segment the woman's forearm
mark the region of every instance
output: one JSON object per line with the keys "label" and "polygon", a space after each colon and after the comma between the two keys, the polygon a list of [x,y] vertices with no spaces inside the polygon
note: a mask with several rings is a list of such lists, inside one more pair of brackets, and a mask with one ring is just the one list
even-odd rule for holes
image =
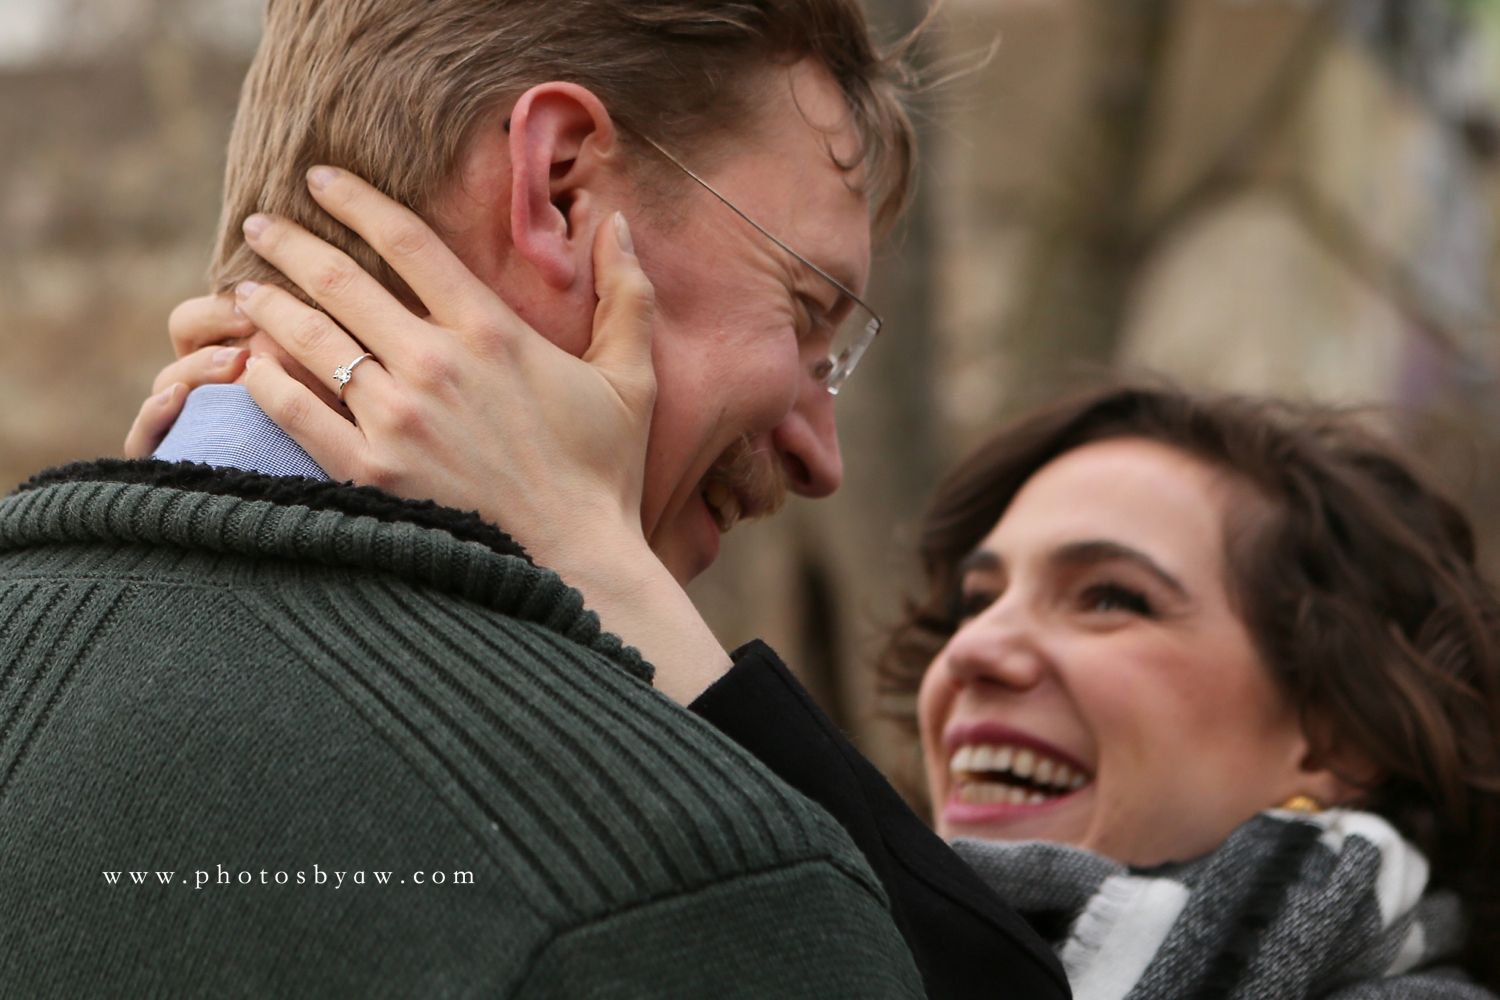
{"label": "woman's forearm", "polygon": [[584,595],[587,606],[599,614],[602,626],[637,648],[656,669],[655,687],[678,703],[687,706],[731,668],[731,660],[680,585],[640,537],[625,531],[604,531],[589,544],[575,538],[549,548],[530,550],[539,563],[553,570]]}

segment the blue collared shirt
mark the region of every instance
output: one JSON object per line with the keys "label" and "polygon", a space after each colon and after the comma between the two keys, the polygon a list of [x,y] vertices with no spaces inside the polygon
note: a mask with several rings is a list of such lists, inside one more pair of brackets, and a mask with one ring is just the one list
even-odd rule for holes
{"label": "blue collared shirt", "polygon": [[191,392],[177,421],[152,457],[169,462],[190,461],[276,476],[300,476],[322,481],[331,481],[329,477],[300,446],[268,417],[253,400],[245,387],[238,385],[204,385]]}

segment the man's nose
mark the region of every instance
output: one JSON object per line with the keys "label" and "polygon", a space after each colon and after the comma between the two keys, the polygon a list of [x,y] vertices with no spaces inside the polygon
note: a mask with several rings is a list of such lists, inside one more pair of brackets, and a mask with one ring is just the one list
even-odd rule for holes
{"label": "man's nose", "polygon": [[804,380],[797,404],[772,434],[773,444],[785,470],[790,488],[794,493],[812,498],[826,497],[836,491],[842,481],[843,470],[833,406],[834,398],[821,382],[809,378]]}

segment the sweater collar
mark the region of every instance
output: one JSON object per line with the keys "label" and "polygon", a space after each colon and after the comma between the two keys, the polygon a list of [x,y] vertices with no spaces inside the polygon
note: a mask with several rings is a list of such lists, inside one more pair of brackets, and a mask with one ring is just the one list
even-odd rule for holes
{"label": "sweater collar", "polygon": [[0,553],[45,545],[95,543],[160,545],[385,573],[462,598],[514,618],[538,624],[611,659],[648,683],[653,671],[636,650],[601,628],[597,614],[585,608],[582,596],[551,571],[535,565],[509,536],[472,513],[394,497],[373,488],[270,476],[191,464],[103,460],[46,471],[0,502]]}
{"label": "sweater collar", "polygon": [[523,548],[501,529],[483,520],[476,511],[465,512],[442,506],[430,500],[418,501],[399,498],[376,488],[297,477],[278,476],[190,462],[101,459],[46,470],[18,488],[17,494],[65,483],[98,482],[151,486],[326,511],[337,511],[356,517],[363,516],[389,523],[404,522],[445,531],[459,539],[484,545],[497,553],[531,561]]}

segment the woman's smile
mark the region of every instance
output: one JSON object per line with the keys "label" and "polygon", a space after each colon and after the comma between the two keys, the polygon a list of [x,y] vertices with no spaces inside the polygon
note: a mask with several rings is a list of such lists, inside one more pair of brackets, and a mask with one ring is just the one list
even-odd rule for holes
{"label": "woman's smile", "polygon": [[949,796],[941,806],[944,821],[955,827],[1004,821],[1016,816],[1032,816],[1056,806],[1073,802],[1092,779],[1091,771],[1075,757],[1037,737],[991,722],[951,725],[943,742],[948,751]]}

